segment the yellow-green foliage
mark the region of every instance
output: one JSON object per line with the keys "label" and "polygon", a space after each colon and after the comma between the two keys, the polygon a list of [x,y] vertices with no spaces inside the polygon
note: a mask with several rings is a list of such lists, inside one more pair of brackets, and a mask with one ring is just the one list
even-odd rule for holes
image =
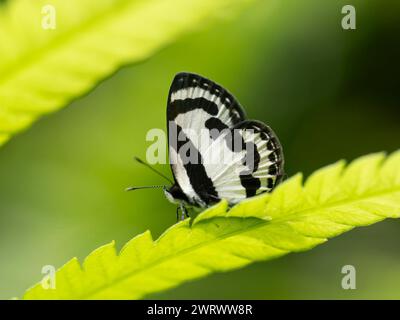
{"label": "yellow-green foliage", "polygon": [[361,157],[346,167],[344,162],[340,161],[317,171],[309,177],[303,186],[301,173],[281,184],[272,194],[267,194],[242,202],[227,212],[227,203],[223,201],[202,213],[190,223],[189,218],[173,226],[154,242],[149,231],[137,236],[127,243],[118,256],[115,250],[114,242],[99,248],[90,254],[81,266],[76,259],[72,259],[56,273],[56,290],[46,290],[39,284],[25,292],[25,299],[136,299],[148,294],[176,286],[183,282],[202,277],[213,272],[219,272],[239,268],[256,261],[272,259],[289,253],[307,250],[357,226],[366,226],[384,219],[400,217],[400,150],[387,158],[381,153]]}
{"label": "yellow-green foliage", "polygon": [[[63,107],[72,99],[88,91],[100,80],[114,72],[123,64],[136,62],[148,57],[161,47],[173,41],[183,33],[202,26],[217,16],[223,16],[234,11],[250,0],[203,0],[199,1],[177,0],[45,0],[13,0],[0,7],[0,145],[4,144],[12,135],[28,126],[40,116]],[[54,6],[56,13],[56,29],[47,30],[42,29],[42,7],[49,4]]]}

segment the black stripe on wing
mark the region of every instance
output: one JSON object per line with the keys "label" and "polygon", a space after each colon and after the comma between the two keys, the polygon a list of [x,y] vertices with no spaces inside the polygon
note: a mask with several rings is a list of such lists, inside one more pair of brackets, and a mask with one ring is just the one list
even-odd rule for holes
{"label": "black stripe on wing", "polygon": [[[171,85],[168,97],[167,120],[174,120],[178,114],[190,111],[196,108],[196,107],[201,108],[212,115],[216,115],[215,110],[218,111],[222,104],[228,109],[230,118],[233,125],[234,125],[242,121],[246,118],[245,112],[233,95],[220,85],[208,79],[193,73],[181,72],[176,75]],[[185,91],[182,89],[187,89],[185,95],[178,100],[173,99],[174,94]],[[209,99],[205,98],[204,93],[211,98]],[[198,90],[193,90],[197,88]]]}
{"label": "black stripe on wing", "polygon": [[218,107],[217,105],[202,97],[191,99],[188,98],[184,100],[176,100],[170,103],[170,108],[168,108],[168,112],[167,116],[169,121],[174,120],[180,114],[188,112],[194,110],[198,109],[202,109],[210,115],[215,116],[218,114]]}
{"label": "black stripe on wing", "polygon": [[180,126],[176,125],[170,128],[175,131],[171,136],[178,137],[170,141],[170,145],[176,152],[179,158],[183,159],[185,156],[181,154],[182,148],[185,144],[185,149],[189,151],[191,155],[185,155],[191,161],[186,161],[183,165],[192,187],[196,193],[204,203],[208,204],[216,202],[218,195],[214,187],[213,182],[208,176],[203,163],[203,158],[199,151],[195,147],[189,138],[185,136],[184,132]]}

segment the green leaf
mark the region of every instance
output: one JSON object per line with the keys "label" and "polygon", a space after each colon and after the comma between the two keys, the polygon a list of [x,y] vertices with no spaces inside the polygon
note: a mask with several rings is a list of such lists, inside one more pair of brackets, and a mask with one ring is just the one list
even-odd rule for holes
{"label": "green leaf", "polygon": [[[42,115],[56,110],[64,106],[70,101],[86,92],[102,79],[116,71],[120,66],[145,59],[164,46],[183,34],[204,25],[215,18],[231,14],[252,0],[204,0],[198,1],[176,0],[67,0],[13,0],[0,7],[0,145],[4,144],[11,136],[27,127]],[[42,19],[47,21],[48,11],[41,11],[45,5],[53,5],[56,11],[55,29],[42,29]]]}
{"label": "green leaf", "polygon": [[170,228],[158,239],[154,242],[149,231],[139,235],[128,242],[117,256],[113,242],[97,249],[88,256],[81,267],[77,259],[73,259],[61,268],[56,275],[56,290],[46,290],[39,284],[28,290],[25,294],[24,299],[134,299],[141,298],[147,294],[174,287],[183,282],[199,278],[211,273],[237,269],[256,261],[272,259],[289,253],[307,250],[357,226],[366,226],[387,218],[400,218],[400,150],[387,158],[381,153],[361,157],[347,166],[341,161],[312,173],[303,186],[301,173],[295,176],[280,185],[274,192],[245,201],[228,211],[227,204],[223,201],[200,214],[191,225],[189,219],[178,223]]}

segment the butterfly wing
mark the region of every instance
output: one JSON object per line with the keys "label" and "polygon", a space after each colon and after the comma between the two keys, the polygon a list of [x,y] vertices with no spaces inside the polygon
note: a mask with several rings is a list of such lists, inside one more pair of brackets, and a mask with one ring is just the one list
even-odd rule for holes
{"label": "butterfly wing", "polygon": [[[213,182],[213,187],[219,199],[227,199],[230,204],[235,204],[246,198],[265,192],[271,191],[281,180],[284,174],[283,168],[284,164],[283,154],[281,145],[276,135],[268,126],[261,122],[252,120],[241,122],[224,134],[219,135],[205,152],[203,156],[207,160],[205,165],[207,173]],[[239,145],[239,148],[235,148],[234,145]],[[228,154],[228,159],[224,158]]]}
{"label": "butterfly wing", "polygon": [[[176,181],[184,193],[197,204],[204,205],[210,203],[213,199],[218,200],[218,196],[213,187],[212,179],[208,174],[202,160],[202,155],[211,142],[208,130],[215,129],[231,128],[245,119],[245,113],[235,98],[221,86],[210,80],[192,73],[180,73],[175,76],[170,89],[167,107],[167,118],[170,164]],[[185,163],[179,154],[185,144],[191,150],[191,157],[198,160]],[[199,140],[204,141],[200,146]],[[204,136],[199,137],[200,133]]]}
{"label": "butterfly wing", "polygon": [[198,75],[187,73],[180,73],[175,78],[171,86],[168,100],[167,115],[169,135],[169,151],[171,167],[176,182],[191,202],[201,206],[205,206],[224,198],[232,205],[248,197],[272,190],[279,181],[283,175],[283,156],[281,144],[272,130],[262,122],[254,121],[246,121],[243,110],[235,98],[223,88],[215,83]]}

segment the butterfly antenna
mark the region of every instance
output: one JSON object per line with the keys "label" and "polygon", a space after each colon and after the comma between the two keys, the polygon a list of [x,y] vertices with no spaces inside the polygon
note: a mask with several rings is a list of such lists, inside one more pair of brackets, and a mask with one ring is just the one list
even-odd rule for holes
{"label": "butterfly antenna", "polygon": [[172,180],[166,176],[165,175],[154,168],[149,164],[143,160],[135,156],[134,159],[139,163],[145,166],[157,174],[165,179],[172,184],[174,184]]}
{"label": "butterfly antenna", "polygon": [[154,185],[152,186],[134,186],[126,188],[125,191],[132,191],[142,189],[150,189],[161,188],[165,188],[165,186],[163,185]]}

